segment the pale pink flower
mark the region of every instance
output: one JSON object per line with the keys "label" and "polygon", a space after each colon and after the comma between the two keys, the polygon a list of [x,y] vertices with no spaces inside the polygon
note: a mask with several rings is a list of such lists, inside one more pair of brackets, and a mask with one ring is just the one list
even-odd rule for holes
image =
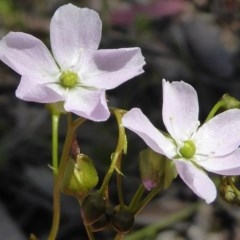
{"label": "pale pink flower", "polygon": [[184,82],[175,82],[169,83],[163,79],[163,108],[162,113],[163,121],[169,135],[165,135],[152,125],[146,116],[142,113],[140,109],[135,108],[126,113],[123,117],[123,125],[137,134],[144,140],[146,144],[156,152],[164,155],[168,158],[174,161],[178,173],[182,179],[192,190],[196,194],[208,203],[214,201],[217,193],[215,185],[204,170],[222,175],[240,175],[240,152],[239,148],[240,140],[240,109],[234,109],[228,110],[217,115],[210,120],[206,122],[201,126],[198,120],[199,108],[198,103],[197,94],[192,86]]}
{"label": "pale pink flower", "polygon": [[102,121],[107,119],[110,115],[105,96],[105,90],[112,89],[143,72],[144,59],[139,48],[130,48],[97,50],[100,42],[101,36],[102,24],[98,14],[94,11],[86,8],[79,8],[71,4],[67,4],[57,9],[51,20],[50,27],[50,38],[53,57],[43,42],[31,35],[20,32],[11,32],[4,37],[0,43],[0,59],[15,71],[21,75],[21,80],[16,92],[17,97],[24,100],[42,103],[52,103],[62,101],[64,102],[64,107],[67,112],[72,112],[82,117],[96,121]]}

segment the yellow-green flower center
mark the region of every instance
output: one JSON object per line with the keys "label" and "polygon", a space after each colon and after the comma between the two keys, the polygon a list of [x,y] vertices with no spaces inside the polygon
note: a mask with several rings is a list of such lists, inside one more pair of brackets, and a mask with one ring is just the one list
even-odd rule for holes
{"label": "yellow-green flower center", "polygon": [[184,145],[179,149],[179,153],[180,153],[182,157],[187,158],[187,159],[193,157],[196,152],[196,148],[194,142],[190,140],[186,140],[188,141],[184,141]]}
{"label": "yellow-green flower center", "polygon": [[63,71],[60,77],[60,83],[63,88],[74,88],[78,83],[79,79],[78,75],[74,72],[70,71],[65,71],[64,73]]}

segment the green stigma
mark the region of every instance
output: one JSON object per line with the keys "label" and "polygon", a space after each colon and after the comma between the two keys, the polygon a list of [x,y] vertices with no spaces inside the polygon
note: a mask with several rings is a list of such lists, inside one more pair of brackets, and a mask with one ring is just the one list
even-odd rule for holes
{"label": "green stigma", "polygon": [[184,143],[183,147],[180,148],[179,153],[180,153],[182,157],[189,159],[189,158],[193,157],[196,151],[196,148],[194,142],[190,140],[186,140],[188,141],[184,141]]}
{"label": "green stigma", "polygon": [[60,83],[63,88],[74,88],[77,84],[79,79],[77,74],[71,71],[65,71],[64,73],[63,71],[60,77]]}

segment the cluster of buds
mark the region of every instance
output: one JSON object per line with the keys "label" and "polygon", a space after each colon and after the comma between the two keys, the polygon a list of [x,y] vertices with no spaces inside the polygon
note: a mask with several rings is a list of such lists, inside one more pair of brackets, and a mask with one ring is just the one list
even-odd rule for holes
{"label": "cluster of buds", "polygon": [[126,206],[122,207],[118,206],[114,208],[104,196],[100,192],[96,191],[86,196],[82,204],[82,214],[84,221],[85,225],[90,226],[92,232],[102,231],[107,228],[112,228],[119,234],[125,234],[129,232],[134,223],[134,214],[130,212]]}
{"label": "cluster of buds", "polygon": [[69,158],[66,168],[62,184],[62,191],[66,194],[70,195],[76,198],[81,204],[81,211],[84,222],[85,225],[90,227],[92,232],[97,232],[111,227],[119,234],[126,234],[130,230],[133,225],[134,221],[134,214],[130,212],[126,206],[121,207],[117,206],[114,208],[108,199],[99,191],[93,191],[98,182],[98,175],[92,160],[88,156],[84,154],[80,153],[80,149],[77,140],[74,138],[72,142]]}

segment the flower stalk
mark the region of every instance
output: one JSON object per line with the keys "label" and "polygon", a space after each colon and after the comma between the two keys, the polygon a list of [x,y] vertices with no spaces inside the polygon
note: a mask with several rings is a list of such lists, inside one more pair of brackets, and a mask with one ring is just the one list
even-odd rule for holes
{"label": "flower stalk", "polygon": [[221,100],[217,102],[211,110],[207,117],[205,121],[206,122],[213,118],[219,110],[220,109],[225,106],[225,105],[224,101]]}
{"label": "flower stalk", "polygon": [[53,174],[55,178],[57,176],[58,168],[58,133],[59,123],[60,115],[58,114],[52,114],[52,147],[52,162]]}
{"label": "flower stalk", "polygon": [[[118,166],[119,168],[121,164],[117,163],[121,161],[122,153],[125,152],[126,145],[126,141],[125,130],[121,123],[122,115],[123,115],[125,111],[124,110],[116,109],[112,109],[113,113],[114,113],[117,120],[119,133],[117,146],[114,153],[113,154],[111,163],[109,168],[103,180],[102,186],[101,187],[99,191],[103,194],[106,190],[108,188],[108,184],[111,178],[114,171],[115,170],[117,171],[118,175],[122,174],[119,172]],[[118,192],[120,200],[123,199],[121,190],[118,191]]]}
{"label": "flower stalk", "polygon": [[58,232],[59,227],[60,215],[60,193],[62,180],[64,176],[64,172],[66,168],[67,163],[72,142],[73,139],[75,134],[76,128],[82,124],[85,120],[86,119],[81,119],[81,120],[74,124],[73,123],[71,114],[67,114],[68,125],[67,128],[67,132],[63,148],[62,156],[61,157],[59,169],[56,178],[54,179],[53,200],[53,216],[52,225],[49,236],[48,240],[55,240]]}

